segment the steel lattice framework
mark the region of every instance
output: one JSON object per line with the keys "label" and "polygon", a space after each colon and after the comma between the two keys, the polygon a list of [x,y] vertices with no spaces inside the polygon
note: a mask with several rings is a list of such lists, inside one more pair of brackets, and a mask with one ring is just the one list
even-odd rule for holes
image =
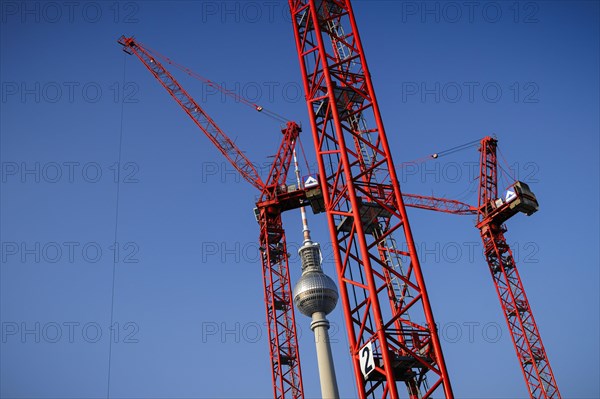
{"label": "steel lattice framework", "polygon": [[472,206],[455,200],[410,194],[403,195],[407,206],[460,215],[477,215],[477,224],[483,243],[484,253],[503,312],[526,384],[529,395],[532,399],[557,399],[561,396],[545,350],[511,250],[503,234],[507,231],[504,222],[520,211],[529,214],[537,211],[537,201],[530,191],[523,189],[524,183],[518,182],[512,187],[514,199],[503,199],[498,197],[497,140],[489,136],[480,140],[480,166],[478,196],[478,206]]}
{"label": "steel lattice framework", "polygon": [[[395,398],[399,396],[397,383],[403,381],[411,398],[430,397],[435,392],[442,392],[448,398],[453,396],[430,304],[395,170],[351,6],[349,1],[291,1],[290,8],[320,175],[342,302],[359,397]],[[361,369],[361,355],[375,357],[373,370],[368,369],[369,359],[364,359]]]}
{"label": "steel lattice framework", "polygon": [[475,207],[456,200],[401,193],[387,139],[349,0],[289,0],[296,43],[319,170],[320,188],[287,190],[286,182],[295,144],[301,129],[292,121],[282,129],[283,137],[265,183],[249,160],[153,55],[151,51],[132,38],[120,37],[119,42],[129,54],[135,54],[180,106],[242,176],[261,192],[255,211],[258,224],[274,398],[304,398],[285,233],[281,216],[284,211],[310,205],[315,213],[326,211],[354,372],[360,398],[399,398],[398,382],[403,383],[411,399],[453,395],[432,311],[406,213],[406,206],[464,215],[476,215],[486,257],[531,398],[560,398],[560,394],[527,299],[512,253],[504,237],[504,222],[519,211],[530,214],[537,210],[537,201],[524,183],[514,184],[518,201],[498,199],[496,140],[487,136],[481,142],[479,205]]}
{"label": "steel lattice framework", "polygon": [[275,207],[261,207],[259,218],[261,253],[269,344],[273,382],[274,398],[303,398],[303,390],[295,320],[293,312],[293,299],[289,273],[288,256],[285,235],[281,219],[281,212]]}
{"label": "steel lattice framework", "polygon": [[554,376],[527,298],[511,251],[504,237],[505,227],[502,223],[510,216],[505,216],[508,210],[507,203],[495,209],[492,205],[498,198],[497,181],[497,161],[496,156],[497,140],[487,137],[482,140],[480,148],[480,173],[478,227],[481,233],[485,255],[503,311],[526,383],[531,398],[561,398],[558,387]]}

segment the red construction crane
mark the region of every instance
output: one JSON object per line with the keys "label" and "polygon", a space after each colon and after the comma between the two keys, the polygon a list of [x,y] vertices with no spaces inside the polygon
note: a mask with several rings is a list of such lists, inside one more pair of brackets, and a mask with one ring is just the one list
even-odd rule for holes
{"label": "red construction crane", "polygon": [[[281,218],[282,212],[310,205],[315,213],[326,211],[355,377],[360,398],[399,398],[398,382],[404,384],[410,399],[430,398],[433,394],[453,398],[452,390],[405,207],[411,206],[460,214],[474,214],[472,207],[458,201],[402,194],[400,188],[352,9],[350,0],[289,0],[296,43],[317,159],[320,185],[307,190],[288,190],[285,184],[299,127],[291,121],[283,130],[284,136],[265,184],[252,164],[153,55],[159,56],[131,38],[122,37],[119,42],[127,53],[136,55],[243,177],[260,190],[260,199],[256,204],[256,215],[260,228],[260,244],[274,393],[275,398],[303,398],[303,391],[285,235]],[[535,212],[537,203],[525,184],[514,184],[515,197],[505,203],[498,203],[494,148],[482,150],[482,172],[479,206],[476,211],[487,257],[532,397],[560,397],[509,249],[503,237],[503,222],[518,211]]]}
{"label": "red construction crane", "polygon": [[344,315],[359,398],[399,398],[398,384],[404,384],[410,398],[429,398],[434,394],[452,398],[453,394],[435,322],[385,131],[350,1],[346,0],[289,0],[294,33],[317,160],[337,275],[341,302]]}
{"label": "red construction crane", "polygon": [[[132,38],[122,36],[119,41],[127,53],[136,55],[188,115],[246,180],[261,191],[260,199],[257,203],[256,215],[259,222],[267,319],[272,367],[274,398],[292,397],[303,398],[303,391],[297,340],[295,327],[285,234],[281,220],[281,212],[310,204],[316,213],[322,211],[324,207],[321,189],[317,187],[306,190],[286,191],[285,184],[295,142],[300,130],[297,124],[290,122],[284,130],[284,136],[266,183],[262,181],[256,170],[247,158],[157,59],[162,59],[173,65],[180,66]],[[370,204],[367,199],[363,209],[369,211],[371,215],[361,212],[363,219],[369,219],[368,234],[377,235],[380,242],[375,249],[378,262],[388,262],[384,276],[396,298],[392,304],[397,314],[388,329],[399,331],[390,338],[391,346],[398,346],[397,352],[382,353],[380,337],[375,335],[376,327],[370,313],[374,307],[371,303],[366,305],[367,312],[360,316],[363,334],[374,334],[372,339],[361,344],[363,357],[367,350],[370,357],[363,367],[372,367],[368,380],[372,386],[368,393],[373,393],[375,388],[384,384],[382,377],[392,369],[385,366],[385,361],[393,361],[393,369],[392,378],[404,380],[414,396],[419,396],[419,391],[426,382],[424,374],[427,369],[432,368],[439,373],[439,339],[426,328],[408,320],[407,310],[426,298],[417,260],[413,260],[414,255],[395,250],[396,244],[384,226],[376,227],[376,219],[380,213],[390,224],[392,214],[399,215],[396,209],[386,205],[390,212],[374,202]],[[394,187],[388,184],[379,187],[387,192],[386,196],[393,196]],[[402,257],[409,259],[407,274],[402,273]],[[440,385],[441,379],[428,389],[431,393]],[[346,217],[345,228],[351,228],[351,220]],[[381,288],[377,288],[375,296],[381,296]],[[371,302],[365,287],[366,301]],[[433,324],[433,318],[427,317],[428,323]],[[183,68],[188,74],[193,75],[191,71]]]}
{"label": "red construction crane", "polygon": [[[322,197],[318,188],[288,190],[286,182],[297,138],[301,130],[298,124],[289,121],[282,131],[283,137],[265,183],[250,161],[228,136],[219,127],[157,59],[161,58],[172,62],[158,53],[147,48],[133,38],[123,36],[117,41],[122,45],[125,52],[136,55],[153,75],[211,141],[247,181],[260,191],[260,196],[255,211],[260,230],[259,236],[263,277],[272,375],[273,380],[274,398],[304,398],[291,285],[289,274],[289,266],[286,239],[281,216],[282,212],[310,205],[317,214],[322,208]],[[259,111],[264,111],[260,106],[254,106]]]}
{"label": "red construction crane", "polygon": [[561,396],[528,301],[512,252],[504,237],[506,230],[505,221],[520,212],[530,215],[538,210],[538,201],[526,183],[517,181],[510,187],[504,199],[498,196],[497,167],[497,140],[491,137],[485,137],[480,142],[480,167],[478,197],[478,206],[472,206],[458,201],[426,196],[404,195],[407,206],[455,214],[477,215],[477,227],[480,231],[485,255],[500,302],[525,380],[530,398],[560,398]]}
{"label": "red construction crane", "polygon": [[526,184],[517,181],[504,199],[498,198],[497,181],[496,140],[490,137],[482,139],[480,150],[481,154],[478,217],[477,226],[480,230],[485,254],[517,354],[531,398],[561,398],[554,376],[518,272],[512,252],[504,237],[505,227],[503,223],[519,211],[529,215],[537,211],[538,205],[536,198]]}

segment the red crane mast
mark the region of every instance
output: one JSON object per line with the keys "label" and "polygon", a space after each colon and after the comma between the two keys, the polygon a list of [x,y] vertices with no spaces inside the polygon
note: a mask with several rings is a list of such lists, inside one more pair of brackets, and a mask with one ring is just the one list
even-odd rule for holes
{"label": "red crane mast", "polygon": [[392,158],[350,1],[306,0],[290,0],[289,4],[320,176],[342,303],[359,398],[399,398],[397,383],[404,384],[411,398],[428,398],[435,392],[451,399],[453,395],[430,303],[414,243]]}
{"label": "red crane mast", "polygon": [[478,192],[478,206],[474,207],[459,201],[429,196],[404,195],[406,206],[462,215],[477,215],[477,224],[483,243],[484,253],[498,296],[529,394],[532,399],[560,398],[561,396],[544,347],[511,250],[503,234],[508,230],[504,224],[509,218],[520,212],[530,215],[538,210],[538,203],[536,197],[525,183],[516,181],[509,190],[506,198],[498,198],[497,151],[497,140],[491,137],[485,137],[480,142],[480,168]]}
{"label": "red crane mast", "polygon": [[544,347],[511,250],[504,237],[506,230],[504,222],[519,211],[530,215],[538,209],[537,200],[526,184],[521,182],[516,182],[505,199],[498,199],[497,180],[497,163],[496,156],[497,140],[487,136],[481,142],[480,151],[481,155],[480,170],[478,226],[483,243],[484,252],[496,289],[526,383],[531,398],[560,398],[561,396]]}

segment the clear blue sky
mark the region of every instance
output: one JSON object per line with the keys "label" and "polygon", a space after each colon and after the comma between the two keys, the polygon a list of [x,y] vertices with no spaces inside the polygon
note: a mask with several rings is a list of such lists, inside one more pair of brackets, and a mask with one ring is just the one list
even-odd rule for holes
{"label": "clear blue sky", "polygon": [[[252,210],[256,194],[221,157],[138,60],[123,53],[116,41],[121,34],[131,35],[185,65],[308,127],[291,25],[284,2],[34,2],[2,1],[0,33],[1,127],[0,257],[2,342],[0,348],[0,396],[8,398],[95,398],[107,396],[111,339],[110,396],[114,398],[263,398],[271,396],[262,286],[256,241],[258,233]],[[558,383],[564,398],[600,398],[599,381],[599,9],[598,2],[455,2],[356,1],[356,15],[396,164],[496,133],[505,162],[538,196],[541,211],[530,217],[518,215],[508,222],[507,232]],[[456,397],[467,398],[518,398],[527,394],[472,218],[409,210]],[[251,159],[264,166],[280,140],[278,124],[177,74],[180,80]],[[479,156],[473,148],[399,173],[405,192],[427,193],[474,202],[472,172]],[[340,307],[331,314],[333,347],[341,393],[345,399],[356,396]],[[307,318],[299,316],[303,373],[307,398],[319,396],[315,355]],[[323,216],[310,216],[315,238],[324,246],[326,273],[335,274]],[[292,253],[301,241],[299,214],[284,215]],[[311,167],[315,161],[310,131],[302,133]],[[299,275],[298,258],[293,256],[293,278]],[[120,168],[120,185],[114,178]]]}

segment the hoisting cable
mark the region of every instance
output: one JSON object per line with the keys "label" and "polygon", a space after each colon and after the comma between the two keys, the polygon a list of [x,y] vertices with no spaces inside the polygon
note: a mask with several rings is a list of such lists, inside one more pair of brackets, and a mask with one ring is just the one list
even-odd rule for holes
{"label": "hoisting cable", "polygon": [[508,176],[514,182],[517,180],[514,175],[510,173],[510,167],[499,147],[497,147],[497,151],[502,161],[506,166],[507,170],[504,169],[501,164],[496,165],[501,169],[501,171]]}
{"label": "hoisting cable", "polygon": [[[119,133],[117,169],[117,180],[116,189],[115,208],[114,231],[113,241],[115,246],[117,246],[118,238],[119,214],[120,181],[120,177],[119,173],[121,169],[123,136],[124,114],[124,106],[125,102],[123,98],[121,100]],[[115,257],[113,258],[111,285],[110,316],[110,328],[112,328],[114,321],[115,299],[116,266],[117,261]],[[106,390],[106,398],[110,399],[111,389],[111,377],[112,355],[112,336],[109,340],[108,357],[107,385]],[[126,80],[127,57],[124,53],[123,76],[123,84],[125,84]]]}
{"label": "hoisting cable", "polygon": [[477,139],[461,145],[453,147],[449,149],[432,154],[432,158],[436,158],[447,155],[464,150],[475,146],[479,144],[481,140]]}
{"label": "hoisting cable", "polygon": [[291,120],[273,111],[267,109],[260,105],[253,102],[239,94],[231,90],[229,90],[213,81],[184,66],[137,41],[138,44],[154,56],[160,59],[185,73],[204,84],[217,90],[223,94],[232,98],[237,102],[250,107],[264,115],[276,120],[281,123],[286,123]]}
{"label": "hoisting cable", "polygon": [[300,136],[298,136],[297,143],[299,144],[301,151],[303,157],[306,165],[307,171],[307,172],[310,176],[311,172],[310,166],[309,164],[304,150]]}
{"label": "hoisting cable", "polygon": [[448,155],[476,146],[481,142],[477,139],[451,148],[446,150],[441,151],[422,157],[416,159],[411,161],[403,162],[400,165],[400,169],[408,165],[412,165],[422,163],[434,159]]}

